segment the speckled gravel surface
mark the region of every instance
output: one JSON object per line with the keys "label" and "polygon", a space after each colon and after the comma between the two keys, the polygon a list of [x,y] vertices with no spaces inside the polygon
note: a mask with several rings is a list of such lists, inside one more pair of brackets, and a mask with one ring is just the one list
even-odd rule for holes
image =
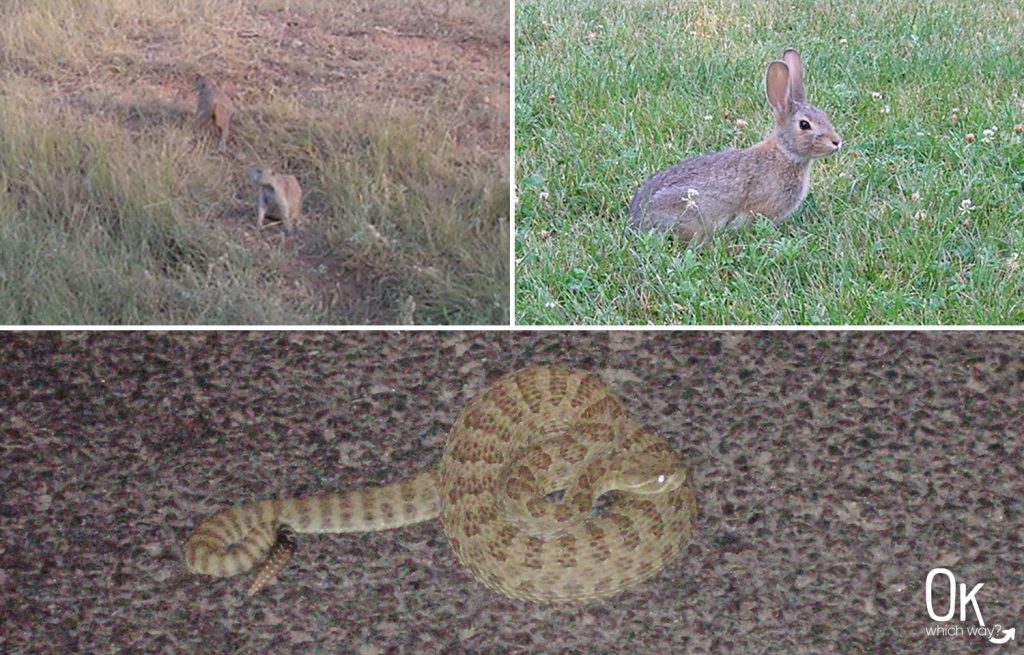
{"label": "speckled gravel surface", "polygon": [[[969,588],[985,582],[977,597],[987,623],[1024,628],[1024,338],[1018,333],[525,333],[174,333],[6,334],[0,337],[0,595],[0,652],[55,652],[597,653],[853,653],[1014,652],[1021,642],[999,647],[971,636],[926,636],[925,577],[932,567],[946,566]],[[498,376],[519,367],[556,361],[596,370],[626,398],[636,417],[657,427],[693,464],[702,508],[693,541],[660,576],[613,599],[568,606],[535,605],[494,595],[459,568],[437,520],[395,531],[359,535],[300,535],[299,554],[277,583],[251,601],[243,598],[247,577],[218,580],[186,573],[180,547],[202,517],[243,501],[392,482],[438,461],[447,429],[467,400]]]}

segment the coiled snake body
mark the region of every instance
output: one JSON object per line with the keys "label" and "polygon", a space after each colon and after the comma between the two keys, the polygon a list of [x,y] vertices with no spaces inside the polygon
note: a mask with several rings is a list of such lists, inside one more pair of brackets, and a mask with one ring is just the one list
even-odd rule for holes
{"label": "coiled snake body", "polygon": [[498,380],[466,407],[451,430],[439,466],[401,482],[381,487],[296,499],[270,500],[237,507],[208,518],[193,533],[184,547],[186,566],[194,572],[223,577],[246,571],[265,560],[249,592],[255,593],[285,566],[293,546],[292,533],[335,533],[385,530],[439,517],[458,560],[484,585],[509,597],[539,601],[575,601],[608,596],[654,575],[672,560],[691,536],[697,508],[691,473],[672,449],[653,430],[630,419],[621,402],[596,375],[566,368],[538,367],[519,371]]}

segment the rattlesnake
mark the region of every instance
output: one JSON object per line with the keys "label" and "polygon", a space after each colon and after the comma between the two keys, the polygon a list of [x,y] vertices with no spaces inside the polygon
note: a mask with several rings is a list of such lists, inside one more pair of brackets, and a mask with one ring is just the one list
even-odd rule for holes
{"label": "rattlesnake", "polygon": [[206,519],[184,545],[186,566],[193,572],[225,577],[251,569],[260,559],[266,559],[249,592],[255,593],[284,567],[293,548],[293,531],[303,533],[365,532],[395,528],[440,516],[447,537],[460,562],[484,585],[509,597],[538,601],[575,601],[608,596],[654,575],[675,557],[692,533],[697,507],[691,474],[678,455],[651,429],[633,421],[612,391],[595,374],[559,367],[535,367],[505,376],[479,395],[462,411],[448,437],[439,466],[392,485],[299,499],[272,500],[239,506]]}

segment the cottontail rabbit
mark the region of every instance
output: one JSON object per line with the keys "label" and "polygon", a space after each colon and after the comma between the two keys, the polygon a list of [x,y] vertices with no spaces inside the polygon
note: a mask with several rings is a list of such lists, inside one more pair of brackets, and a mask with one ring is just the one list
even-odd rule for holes
{"label": "cottontail rabbit", "polygon": [[829,156],[839,150],[842,142],[825,113],[805,101],[803,81],[803,65],[798,52],[787,48],[781,61],[771,61],[766,71],[766,95],[775,117],[775,130],[766,139],[747,149],[711,153],[681,162],[649,178],[637,191],[630,205],[630,224],[633,228],[671,230],[684,239],[704,239],[715,231],[730,224],[741,225],[757,214],[764,215],[777,224],[794,212],[808,193],[812,160]]}

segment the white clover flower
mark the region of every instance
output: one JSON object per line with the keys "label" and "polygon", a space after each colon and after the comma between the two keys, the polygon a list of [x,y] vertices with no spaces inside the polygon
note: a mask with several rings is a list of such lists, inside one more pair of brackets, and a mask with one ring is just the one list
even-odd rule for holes
{"label": "white clover flower", "polygon": [[882,94],[879,92],[873,92],[872,91],[871,96],[873,100],[877,101],[882,99]]}

